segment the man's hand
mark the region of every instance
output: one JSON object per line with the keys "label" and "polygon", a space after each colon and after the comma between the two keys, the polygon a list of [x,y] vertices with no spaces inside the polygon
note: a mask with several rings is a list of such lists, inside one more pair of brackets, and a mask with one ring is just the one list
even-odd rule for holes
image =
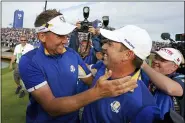
{"label": "man's hand", "polygon": [[131,91],[138,86],[137,84],[137,80],[131,80],[131,77],[129,76],[127,76],[123,78],[112,80],[106,80],[112,75],[112,71],[109,70],[105,75],[101,76],[94,87],[94,88],[96,91],[100,96],[101,97],[113,97],[118,96],[122,94],[127,93],[129,91]]}

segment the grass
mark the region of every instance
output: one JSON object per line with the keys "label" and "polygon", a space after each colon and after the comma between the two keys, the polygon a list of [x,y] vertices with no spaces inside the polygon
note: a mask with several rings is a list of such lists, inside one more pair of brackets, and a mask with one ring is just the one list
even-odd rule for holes
{"label": "grass", "polygon": [[2,115],[1,119],[2,123],[25,123],[25,119],[26,109],[28,102],[28,94],[24,97],[23,98],[19,98],[18,95],[15,95],[16,84],[14,83],[13,78],[13,71],[11,71],[7,68],[3,68],[1,72],[2,76],[1,83],[2,89],[1,100],[2,98],[1,104],[2,108],[1,109],[2,112],[1,117]]}

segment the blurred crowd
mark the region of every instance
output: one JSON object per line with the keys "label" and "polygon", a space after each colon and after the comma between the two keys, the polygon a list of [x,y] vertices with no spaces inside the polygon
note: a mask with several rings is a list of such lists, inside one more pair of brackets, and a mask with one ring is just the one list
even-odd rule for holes
{"label": "blurred crowd", "polygon": [[152,51],[159,50],[161,48],[167,47],[171,47],[169,42],[161,42],[153,41],[152,44]]}
{"label": "blurred crowd", "polygon": [[[21,34],[25,34],[26,35],[28,39],[28,43],[32,44],[34,47],[38,47],[39,45],[39,41],[36,36],[35,29],[31,28],[23,28],[19,29],[11,28],[1,28],[1,46],[9,47],[10,48],[14,48],[18,43],[19,45],[19,37]],[[182,42],[176,42],[172,44],[168,41],[158,42],[160,41],[153,41],[153,44],[152,51],[159,50],[160,48],[169,47],[174,47],[178,49],[180,48],[181,50],[185,51],[185,49],[180,47],[181,46],[185,46],[181,44],[185,42],[180,41]],[[80,39],[88,36],[82,36],[86,33],[78,33],[79,37],[79,40],[83,40],[82,39]],[[184,51],[183,53],[185,53]]]}
{"label": "blurred crowd", "polygon": [[35,31],[35,29],[27,28],[16,29],[14,28],[1,28],[1,46],[6,46],[12,48],[14,48],[18,43],[19,45],[19,39],[20,35],[25,34],[28,40],[28,43],[32,44],[33,46],[37,47],[37,46],[39,42],[37,39]]}

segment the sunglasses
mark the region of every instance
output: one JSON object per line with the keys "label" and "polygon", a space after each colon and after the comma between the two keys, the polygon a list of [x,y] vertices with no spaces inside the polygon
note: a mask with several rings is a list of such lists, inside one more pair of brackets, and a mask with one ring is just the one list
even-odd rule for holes
{"label": "sunglasses", "polygon": [[20,40],[23,41],[28,41],[26,40]]}

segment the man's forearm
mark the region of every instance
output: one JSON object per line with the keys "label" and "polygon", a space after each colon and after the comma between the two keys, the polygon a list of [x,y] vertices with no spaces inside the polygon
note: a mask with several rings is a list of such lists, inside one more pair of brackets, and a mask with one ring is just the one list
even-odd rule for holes
{"label": "man's forearm", "polygon": [[81,78],[81,79],[84,83],[90,87],[92,84],[94,77],[92,75],[86,78]]}
{"label": "man's forearm", "polygon": [[92,88],[88,90],[79,94],[72,96],[67,97],[55,98],[51,101],[49,105],[52,106],[49,109],[48,113],[53,116],[64,115],[68,113],[70,113],[78,110],[82,107],[83,107],[88,104],[93,102],[101,98],[102,97],[95,92],[98,91],[94,88]]}
{"label": "man's forearm", "polygon": [[10,62],[11,66],[15,61],[16,57],[14,56],[13,55]]}
{"label": "man's forearm", "polygon": [[179,84],[170,78],[156,71],[148,65],[146,63],[143,68],[143,69],[149,77],[154,84],[160,89],[164,91],[168,94],[172,96],[182,96],[183,93],[182,88],[180,85],[181,84]]}

